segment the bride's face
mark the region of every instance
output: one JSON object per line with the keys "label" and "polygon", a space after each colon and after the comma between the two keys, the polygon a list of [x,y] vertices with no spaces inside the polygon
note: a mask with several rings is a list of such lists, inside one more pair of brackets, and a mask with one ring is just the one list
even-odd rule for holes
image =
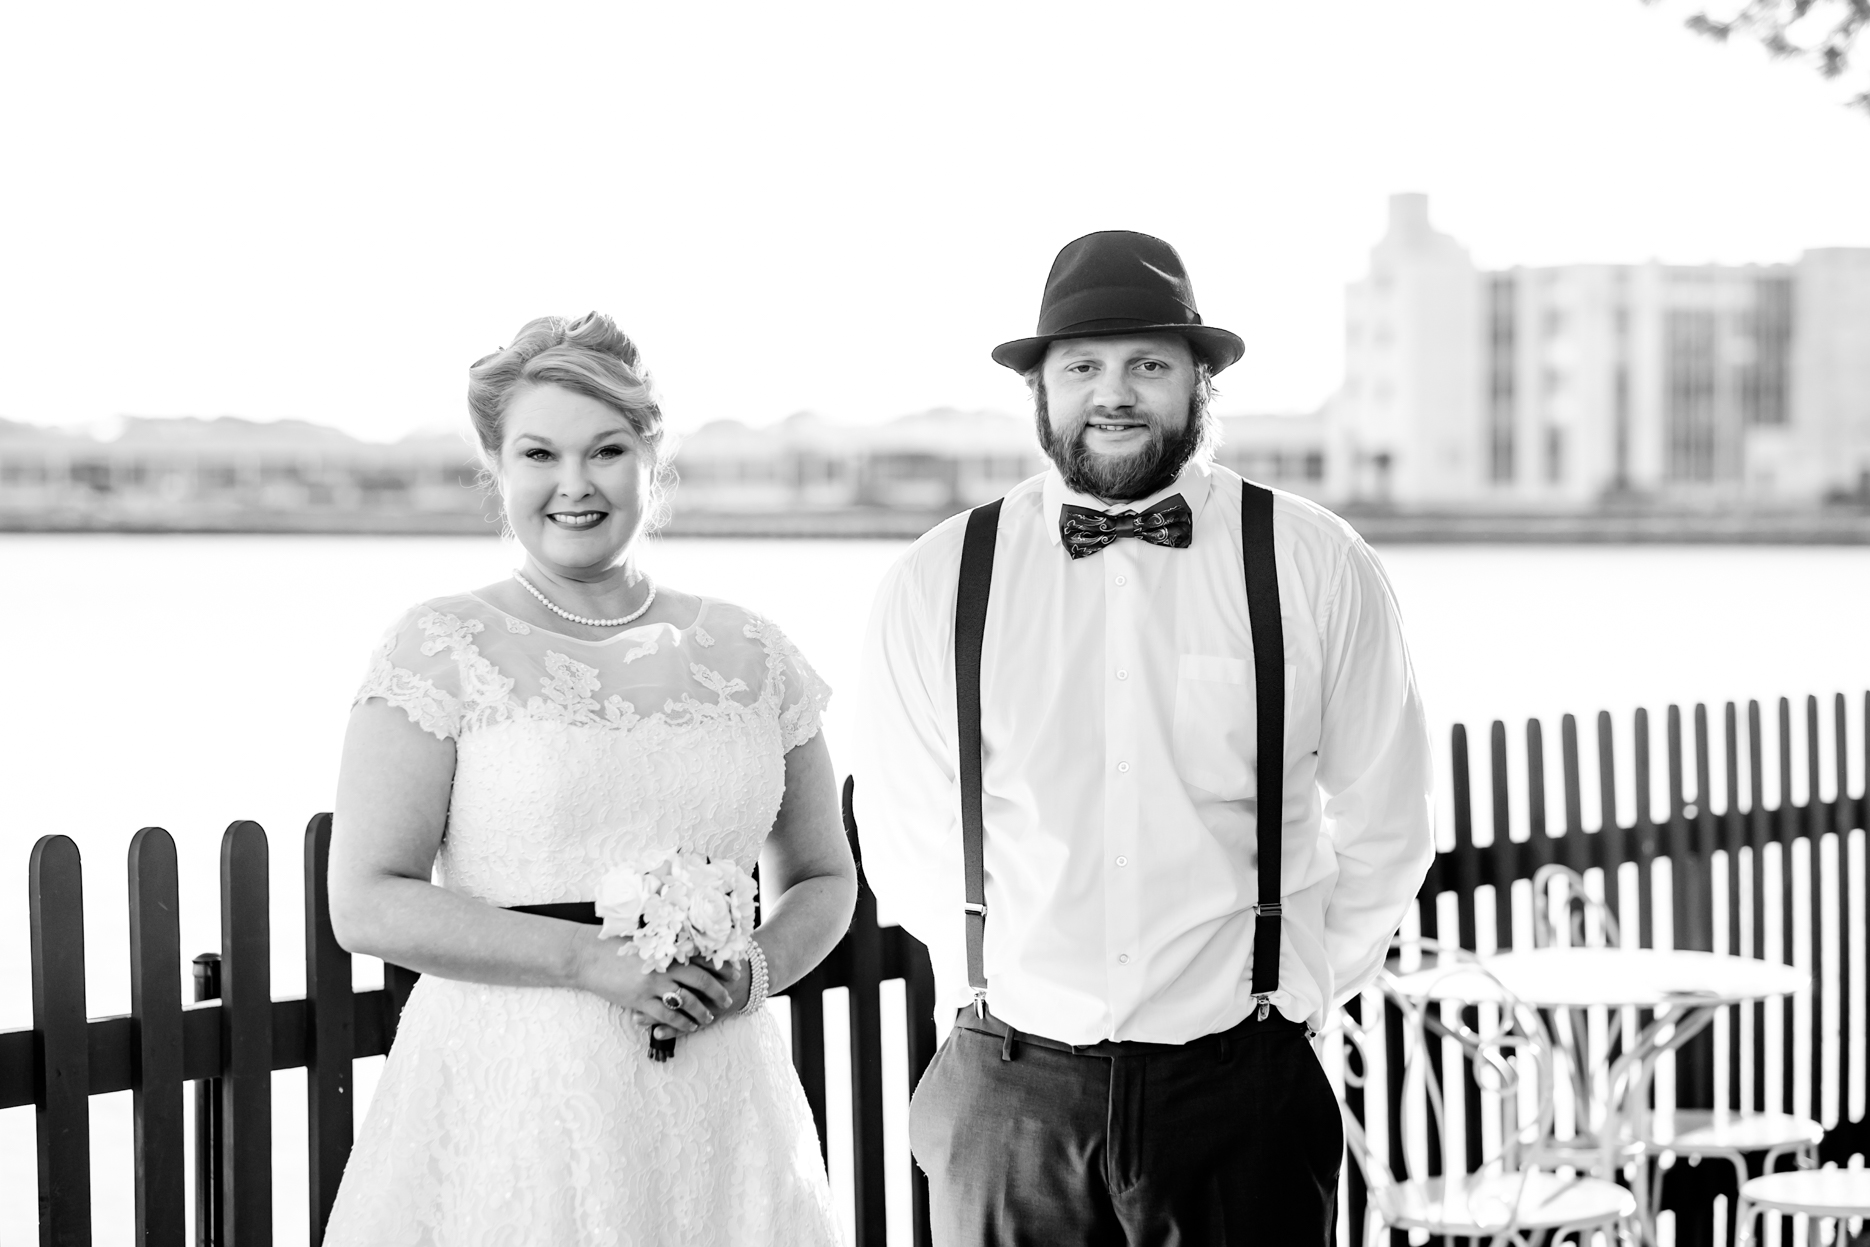
{"label": "bride's face", "polygon": [[499,467],[499,482],[509,524],[528,553],[546,569],[575,578],[609,569],[621,560],[643,526],[652,460],[628,421],[613,408],[593,398],[553,385],[530,386],[514,396],[506,409]]}

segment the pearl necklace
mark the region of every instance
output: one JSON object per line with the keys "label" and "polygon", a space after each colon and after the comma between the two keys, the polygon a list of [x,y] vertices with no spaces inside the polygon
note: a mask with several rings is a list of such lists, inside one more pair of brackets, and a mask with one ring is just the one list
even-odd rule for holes
{"label": "pearl necklace", "polygon": [[646,613],[655,600],[657,589],[652,579],[648,594],[641,606],[629,614],[615,619],[595,619],[573,614],[556,605],[522,575],[516,571],[513,577],[548,609],[566,620],[593,627],[618,627],[632,623]]}

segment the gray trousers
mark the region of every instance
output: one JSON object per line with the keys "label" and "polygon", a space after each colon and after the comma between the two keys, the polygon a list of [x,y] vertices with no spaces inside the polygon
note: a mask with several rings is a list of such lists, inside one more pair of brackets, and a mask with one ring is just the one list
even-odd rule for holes
{"label": "gray trousers", "polygon": [[929,1179],[934,1242],[939,1247],[1232,1247],[1247,1244],[1324,1247],[1334,1241],[1337,1184],[1344,1142],[1337,1101],[1302,1026],[1274,1015],[1185,1045],[1109,1044],[1067,1051],[1017,1034],[1009,1045],[1003,1024],[965,1012],[917,1086],[910,1109],[911,1150]]}

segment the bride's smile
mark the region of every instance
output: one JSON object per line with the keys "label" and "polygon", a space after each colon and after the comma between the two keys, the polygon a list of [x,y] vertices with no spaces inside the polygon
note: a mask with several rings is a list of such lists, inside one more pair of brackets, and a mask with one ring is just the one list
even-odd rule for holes
{"label": "bride's smile", "polygon": [[567,529],[579,530],[588,529],[603,521],[609,513],[598,509],[586,511],[548,513],[547,518],[559,527]]}

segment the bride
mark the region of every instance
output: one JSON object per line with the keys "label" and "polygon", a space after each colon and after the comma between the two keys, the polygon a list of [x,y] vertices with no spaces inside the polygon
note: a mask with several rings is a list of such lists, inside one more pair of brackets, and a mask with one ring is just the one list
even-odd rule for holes
{"label": "bride", "polygon": [[[735,605],[658,585],[636,568],[634,549],[664,490],[661,415],[633,343],[604,315],[538,319],[470,370],[469,411],[526,560],[510,580],[415,606],[386,635],[354,705],[343,753],[330,864],[331,921],[343,946],[421,971],[329,1219],[326,1244],[821,1244],[836,1240],[828,1187],[811,1118],[765,995],[798,980],[833,948],[853,913],[856,872],[837,817],[833,770],[818,723],[829,691],[775,625]],[[670,847],[763,866],[764,919],[750,960],[717,970],[700,961],[655,972],[589,924],[596,882],[624,857]],[[648,1058],[649,1035],[678,1041],[666,1063]]]}

